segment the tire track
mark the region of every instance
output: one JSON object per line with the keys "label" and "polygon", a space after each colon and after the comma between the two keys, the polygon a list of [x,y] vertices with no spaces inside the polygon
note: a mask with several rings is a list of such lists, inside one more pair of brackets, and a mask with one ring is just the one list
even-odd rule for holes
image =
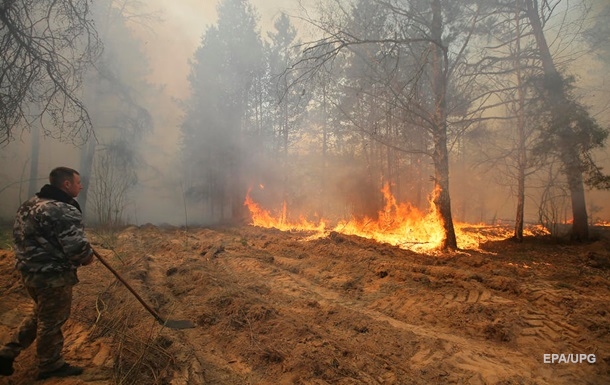
{"label": "tire track", "polygon": [[[386,301],[383,308],[378,303],[371,307],[366,302],[352,298],[345,298],[340,292],[314,284],[308,279],[280,267],[282,259],[276,258],[279,264],[266,264],[254,258],[230,258],[222,259],[227,265],[227,270],[231,271],[242,270],[251,275],[261,277],[284,295],[290,297],[315,299],[321,306],[332,307],[340,307],[349,312],[364,315],[378,323],[385,323],[393,328],[412,333],[417,336],[417,351],[409,360],[409,368],[424,370],[433,370],[442,362],[448,373],[454,372],[467,373],[472,377],[481,376],[483,383],[496,383],[502,378],[517,377],[527,381],[523,376],[531,365],[531,358],[521,352],[491,343],[466,338],[434,328],[430,329],[424,325],[415,325],[386,314],[391,308],[407,307],[421,304],[430,297],[400,301]],[[482,300],[491,300],[493,296],[483,290],[463,290],[462,295],[456,295],[454,300],[466,303],[470,297],[473,304]],[[446,301],[445,296],[436,295],[435,303]]]}
{"label": "tire track", "polygon": [[[390,366],[426,374],[427,379],[434,379],[434,383],[455,383],[484,384],[508,383],[531,384],[567,384],[582,383],[583,378],[591,377],[596,369],[589,366],[542,366],[543,357],[539,354],[541,347],[580,348],[585,349],[587,344],[580,339],[581,328],[572,325],[569,320],[558,317],[558,308],[564,301],[564,292],[547,287],[528,288],[523,295],[502,280],[491,282],[492,287],[487,287],[488,271],[462,270],[462,266],[446,266],[441,269],[430,269],[427,264],[411,260],[400,261],[377,254],[365,254],[351,262],[351,251],[347,249],[328,257],[318,256],[334,250],[334,245],[316,250],[315,254],[300,254],[296,257],[279,252],[283,250],[280,242],[271,250],[264,246],[258,248],[251,244],[232,242],[229,253],[223,254],[215,263],[244,287],[259,282],[270,288],[274,304],[285,311],[298,310],[299,302],[318,305],[322,312],[352,314],[354,319],[368,318],[373,322],[367,325],[390,335],[392,329],[414,336],[408,356],[400,362],[386,357]],[[453,314],[460,314],[462,321],[469,319],[468,311],[482,311],[481,317],[494,316],[506,319],[499,326],[513,328],[516,332],[516,339],[507,344],[481,338],[467,338],[468,331],[474,332],[479,324],[464,325],[453,332],[450,328]],[[327,333],[337,329],[332,327],[314,328],[317,341],[331,338]],[[434,320],[435,314],[441,314],[447,318]],[[374,277],[378,271],[383,271],[386,275]],[[389,274],[392,280],[380,280]],[[343,282],[356,285],[354,290]],[[433,313],[435,309],[447,309],[441,312]],[[586,382],[597,385],[604,382]],[[365,271],[361,268],[366,261]]]}

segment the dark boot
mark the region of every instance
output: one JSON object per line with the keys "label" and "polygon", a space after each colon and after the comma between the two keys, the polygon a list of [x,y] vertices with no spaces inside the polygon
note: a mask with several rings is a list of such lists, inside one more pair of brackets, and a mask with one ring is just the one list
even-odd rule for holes
{"label": "dark boot", "polygon": [[9,358],[3,357],[0,356],[0,376],[9,376],[13,374],[14,372],[13,364],[14,360],[13,358]]}
{"label": "dark boot", "polygon": [[83,373],[84,369],[81,367],[73,366],[67,363],[66,362],[63,366],[53,371],[39,373],[37,379],[41,380],[53,377],[64,377],[77,376]]}

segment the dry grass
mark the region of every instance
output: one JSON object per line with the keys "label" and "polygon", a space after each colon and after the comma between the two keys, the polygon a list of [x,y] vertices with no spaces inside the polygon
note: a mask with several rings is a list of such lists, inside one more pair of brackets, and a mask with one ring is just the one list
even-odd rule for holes
{"label": "dry grass", "polygon": [[172,340],[164,335],[165,328],[152,320],[147,327],[143,327],[141,311],[138,304],[130,299],[126,299],[122,288],[120,291],[110,287],[106,292],[99,296],[96,305],[97,316],[95,320],[93,332],[89,336],[91,342],[103,337],[110,339],[112,347],[112,356],[114,360],[112,364],[113,376],[113,383],[122,385],[143,384],[166,384],[171,377],[175,363],[173,358],[174,354],[169,351],[172,345]]}
{"label": "dry grass", "polygon": [[13,244],[12,230],[12,226],[8,225],[9,224],[0,223],[0,250],[12,250]]}

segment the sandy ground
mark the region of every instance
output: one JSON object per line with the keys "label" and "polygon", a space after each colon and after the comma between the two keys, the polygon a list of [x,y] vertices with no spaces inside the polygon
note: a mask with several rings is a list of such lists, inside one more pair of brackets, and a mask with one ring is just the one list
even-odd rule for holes
{"label": "sandy ground", "polygon": [[[610,384],[610,237],[605,232],[598,241],[584,245],[567,245],[543,239],[528,239],[522,244],[505,241],[483,243],[480,249],[433,255],[420,254],[365,239],[333,233],[321,237],[254,227],[181,229],[146,226],[128,228],[114,234],[90,233],[96,248],[164,318],[193,320],[197,327],[178,331],[161,326],[99,261],[80,271],[81,282],[75,289],[73,316],[66,326],[65,358],[86,368],[84,375],[74,378],[45,380],[48,385],[105,384],[237,385],[252,384],[554,384]],[[3,249],[0,254],[0,341],[5,341],[30,306],[13,267],[13,253]],[[16,362],[16,374],[0,379],[1,385],[37,383],[34,347],[25,351]],[[595,363],[545,363],[545,354],[584,354]]]}

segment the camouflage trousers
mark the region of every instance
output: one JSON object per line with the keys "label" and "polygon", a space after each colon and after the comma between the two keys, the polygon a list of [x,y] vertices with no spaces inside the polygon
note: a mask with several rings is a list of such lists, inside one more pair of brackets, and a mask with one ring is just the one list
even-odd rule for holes
{"label": "camouflage trousers", "polygon": [[8,358],[15,358],[36,340],[36,344],[39,372],[48,372],[60,368],[65,362],[62,356],[62,351],[64,343],[64,338],[61,328],[68,319],[71,311],[72,293],[73,285],[67,285],[53,288],[42,288],[26,286],[27,291],[34,301],[34,306],[31,314],[24,319],[16,332],[8,343],[0,349],[0,356]]}

